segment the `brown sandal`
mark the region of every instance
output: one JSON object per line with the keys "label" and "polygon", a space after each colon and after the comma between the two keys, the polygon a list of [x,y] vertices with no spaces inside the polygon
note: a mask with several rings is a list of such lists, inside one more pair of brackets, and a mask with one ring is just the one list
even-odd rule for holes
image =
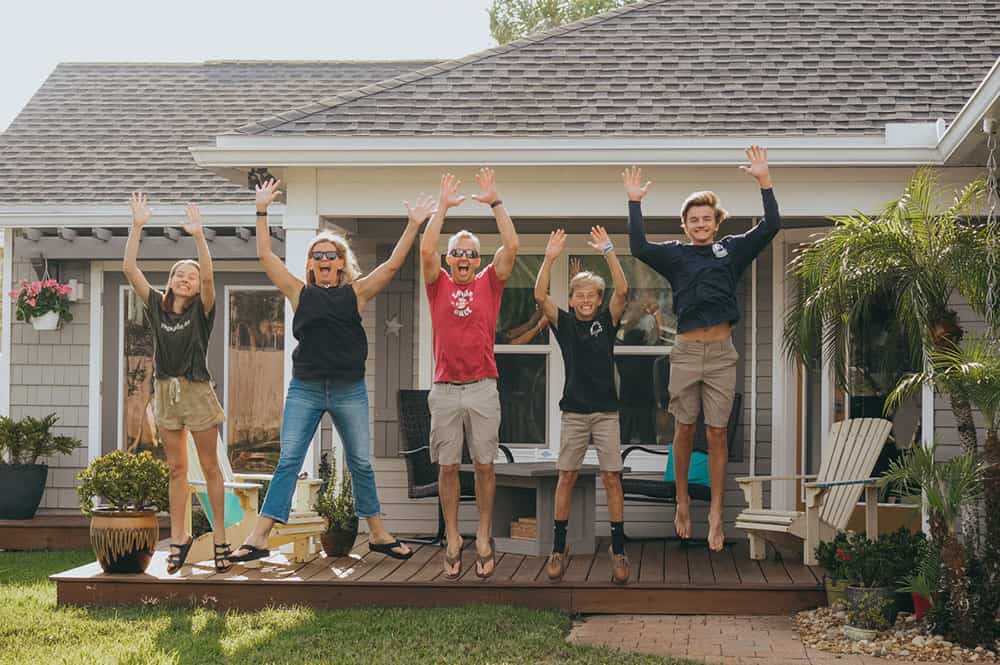
{"label": "brown sandal", "polygon": [[[458,579],[462,573],[462,551],[464,547],[464,541],[460,541],[460,545],[457,557],[452,557],[447,554],[447,545],[444,552],[445,558],[446,569],[443,575],[445,579],[453,581]],[[457,564],[458,567],[455,573],[450,573],[451,568]]]}
{"label": "brown sandal", "polygon": [[[488,556],[484,557],[479,555],[477,550],[476,570],[475,571],[478,578],[487,579],[492,576],[496,569],[495,556],[495,545],[493,537],[489,538],[490,552]],[[481,574],[479,571],[481,565],[485,569],[487,563],[493,563],[492,568],[488,574]]]}

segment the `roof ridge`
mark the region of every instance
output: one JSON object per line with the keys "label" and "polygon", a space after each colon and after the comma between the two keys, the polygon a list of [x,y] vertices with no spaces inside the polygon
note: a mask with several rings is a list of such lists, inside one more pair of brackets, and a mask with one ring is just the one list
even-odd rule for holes
{"label": "roof ridge", "polygon": [[423,62],[441,62],[442,58],[424,57],[426,58],[373,60],[357,59],[331,60],[298,60],[236,59],[213,59],[201,61],[62,61],[57,63],[55,67],[110,67],[133,66],[179,67],[202,66],[226,64],[243,65],[258,65],[275,64],[279,65],[296,64],[337,65],[351,64],[368,65],[384,65],[405,64]]}
{"label": "roof ridge", "polygon": [[443,73],[527,46],[540,43],[550,38],[602,23],[613,18],[650,6],[663,3],[669,0],[638,0],[637,2],[584,18],[540,32],[527,35],[514,41],[470,54],[457,59],[442,62],[350,91],[318,100],[305,107],[293,108],[279,114],[267,117],[237,128],[227,133],[234,134],[258,134],[289,122],[294,121],[329,110],[337,106]]}

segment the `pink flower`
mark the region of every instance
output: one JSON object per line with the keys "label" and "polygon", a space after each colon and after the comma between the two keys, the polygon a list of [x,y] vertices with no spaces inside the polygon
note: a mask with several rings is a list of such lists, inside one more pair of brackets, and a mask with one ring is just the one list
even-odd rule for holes
{"label": "pink flower", "polygon": [[68,285],[60,285],[56,287],[57,293],[62,296],[66,296],[73,292],[73,288]]}
{"label": "pink flower", "polygon": [[51,278],[42,283],[42,286],[46,288],[51,288],[57,286],[58,284],[57,280]]}
{"label": "pink flower", "polygon": [[37,302],[35,298],[30,298],[26,301],[32,306],[36,306]]}
{"label": "pink flower", "polygon": [[19,296],[20,292],[16,290],[13,290],[9,292],[9,296],[11,297],[15,297]]}

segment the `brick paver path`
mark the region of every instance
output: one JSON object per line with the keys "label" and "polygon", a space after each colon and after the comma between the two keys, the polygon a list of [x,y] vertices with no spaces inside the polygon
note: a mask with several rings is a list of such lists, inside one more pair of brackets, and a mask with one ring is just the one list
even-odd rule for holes
{"label": "brick paver path", "polygon": [[738,665],[788,663],[792,665],[923,665],[923,661],[908,661],[890,660],[868,656],[835,654],[804,647],[800,641],[792,618],[783,616],[596,615],[577,622],[568,639],[574,643],[606,646],[632,652],[691,659],[713,664]]}

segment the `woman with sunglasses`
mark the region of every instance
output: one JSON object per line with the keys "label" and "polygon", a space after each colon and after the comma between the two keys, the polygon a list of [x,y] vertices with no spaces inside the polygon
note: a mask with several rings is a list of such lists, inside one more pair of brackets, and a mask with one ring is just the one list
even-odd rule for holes
{"label": "woman with sunglasses", "polygon": [[346,463],[351,475],[357,515],[367,520],[370,550],[398,559],[408,559],[414,552],[389,534],[383,525],[373,469],[370,460],[369,404],[364,372],[368,346],[362,323],[362,310],[391,280],[402,266],[422,223],[434,213],[433,198],[420,194],[413,209],[406,203],[408,224],[387,261],[362,278],[355,256],[343,237],[327,232],[321,233],[309,244],[304,282],[293,275],[271,249],[267,217],[268,206],[280,194],[277,180],[256,187],[257,251],[267,276],[289,301],[294,312],[293,334],[299,343],[293,353],[293,376],[288,387],[282,419],[280,457],[253,532],[242,546],[229,557],[232,562],[248,563],[269,556],[268,538],[275,523],[286,524],[297,479],[306,454],[323,414],[329,412],[343,444]]}

